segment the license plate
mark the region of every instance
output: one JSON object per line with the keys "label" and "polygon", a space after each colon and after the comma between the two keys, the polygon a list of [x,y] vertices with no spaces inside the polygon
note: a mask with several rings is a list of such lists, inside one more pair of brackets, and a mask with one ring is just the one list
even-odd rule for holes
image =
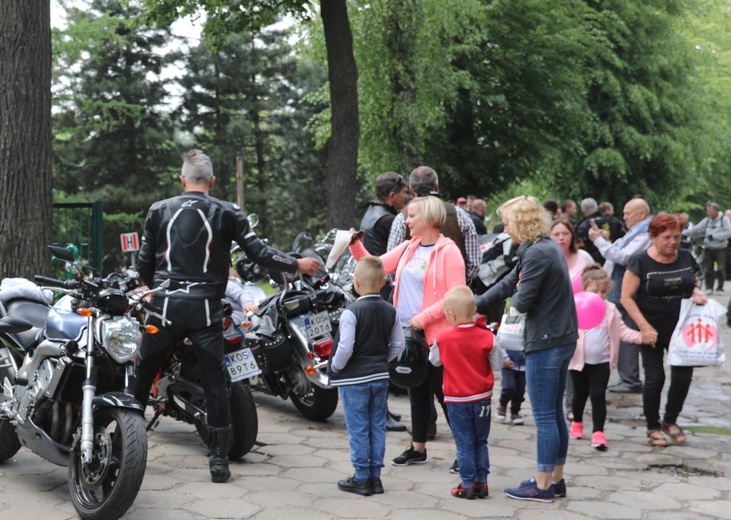
{"label": "license plate", "polygon": [[330,321],[329,314],[326,310],[319,313],[310,315],[304,318],[305,327],[306,329],[308,338],[312,340],[331,332],[332,328]]}
{"label": "license plate", "polygon": [[230,353],[224,355],[226,367],[233,383],[234,382],[260,374],[262,372],[257,363],[255,357],[249,347]]}

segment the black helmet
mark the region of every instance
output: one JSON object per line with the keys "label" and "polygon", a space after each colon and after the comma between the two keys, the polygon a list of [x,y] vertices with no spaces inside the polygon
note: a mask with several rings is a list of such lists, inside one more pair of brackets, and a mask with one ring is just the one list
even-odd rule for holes
{"label": "black helmet", "polygon": [[419,386],[426,380],[428,373],[428,345],[423,333],[409,328],[404,328],[405,346],[400,355],[389,363],[389,371],[390,381],[395,385],[402,388],[413,388]]}

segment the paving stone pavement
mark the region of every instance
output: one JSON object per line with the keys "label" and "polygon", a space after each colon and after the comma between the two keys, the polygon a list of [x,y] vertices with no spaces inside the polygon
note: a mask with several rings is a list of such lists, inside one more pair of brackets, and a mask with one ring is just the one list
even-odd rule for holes
{"label": "paving stone pavement", "polygon": [[[725,434],[690,432],[688,445],[653,448],[646,445],[640,395],[607,393],[609,405],[606,433],[610,450],[601,453],[591,448],[589,439],[571,441],[565,470],[569,496],[548,504],[510,500],[501,491],[533,475],[535,466],[535,428],[527,400],[524,407],[525,425],[505,425],[493,420],[489,443],[491,468],[489,499],[471,501],[452,498],[449,490],[458,483],[458,477],[447,472],[455,457],[452,435],[440,416],[437,438],[427,444],[429,463],[397,469],[387,462],[408,447],[408,433],[388,433],[385,466],[382,477],[386,493],[367,498],[338,491],[336,481],[352,474],[344,419],[340,407],[327,422],[315,423],[302,418],[290,402],[255,393],[259,417],[258,445],[241,461],[233,464],[230,484],[210,484],[207,468],[207,453],[192,427],[166,418],[150,435],[147,472],[138,497],[125,518],[130,520],[275,519],[343,519],[444,520],[476,518],[553,519],[711,520],[731,517],[731,368],[698,368],[680,421],[681,426],[726,428]],[[66,468],[54,466],[24,448],[14,457],[0,466],[0,520],[44,519],[49,520],[77,518],[68,496]],[[408,419],[409,411],[407,396],[390,396],[390,408]],[[731,330],[724,329],[725,345],[731,345]],[[725,306],[729,297],[716,297]]]}

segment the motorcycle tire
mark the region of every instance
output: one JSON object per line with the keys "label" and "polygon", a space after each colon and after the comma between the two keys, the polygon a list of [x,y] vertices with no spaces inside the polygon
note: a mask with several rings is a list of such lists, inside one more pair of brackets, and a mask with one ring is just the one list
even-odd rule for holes
{"label": "motorcycle tire", "polygon": [[337,389],[326,389],[315,386],[311,386],[310,392],[306,394],[298,394],[292,393],[290,397],[294,405],[302,415],[311,420],[318,421],[323,421],[330,417],[336,410],[338,402],[338,393]]}
{"label": "motorcycle tire", "polygon": [[[18,438],[15,426],[6,419],[2,419],[0,422],[0,462],[7,460],[17,453],[21,449],[21,444]],[[10,376],[7,369],[0,369],[0,383],[6,379],[13,380]]]}
{"label": "motorcycle tire", "polygon": [[147,456],[147,440],[144,419],[141,413],[131,410],[116,408],[101,408],[94,413],[94,435],[93,462],[83,467],[82,463],[79,443],[71,452],[69,458],[69,489],[73,506],[80,517],[84,520],[116,520],[125,514],[133,503],[139,491],[145,473]]}
{"label": "motorcycle tire", "polygon": [[[249,386],[241,380],[232,384],[230,396],[230,413],[232,430],[231,443],[228,454],[230,460],[238,460],[245,456],[254,446],[258,433],[258,416],[254,399]],[[196,421],[196,430],[203,441],[208,447],[208,428],[201,423]]]}
{"label": "motorcycle tire", "polygon": [[0,421],[0,462],[7,460],[17,453],[21,449],[21,444],[18,438],[15,426],[11,424],[8,420],[4,419]]}

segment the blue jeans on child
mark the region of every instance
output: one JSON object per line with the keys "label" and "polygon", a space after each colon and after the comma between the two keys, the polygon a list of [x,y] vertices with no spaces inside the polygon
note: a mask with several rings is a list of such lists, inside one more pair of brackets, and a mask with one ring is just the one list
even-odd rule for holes
{"label": "blue jeans on child", "polygon": [[389,381],[385,379],[361,384],[339,386],[343,410],[346,422],[350,447],[351,461],[355,470],[355,478],[360,482],[365,482],[379,478],[384,459],[386,443],[386,428],[387,398]]}
{"label": "blue jeans on child", "polygon": [[577,344],[573,342],[568,344],[526,353],[526,375],[527,387],[537,431],[537,472],[552,472],[556,465],[565,465],[568,448],[568,429],[563,411],[563,400],[568,374],[568,365]]}
{"label": "blue jeans on child", "polygon": [[489,472],[489,459],[487,443],[491,424],[491,399],[469,403],[447,403],[453,436],[456,444],[457,458],[459,466],[459,471],[463,487],[468,488],[474,486],[476,482],[486,483]]}

